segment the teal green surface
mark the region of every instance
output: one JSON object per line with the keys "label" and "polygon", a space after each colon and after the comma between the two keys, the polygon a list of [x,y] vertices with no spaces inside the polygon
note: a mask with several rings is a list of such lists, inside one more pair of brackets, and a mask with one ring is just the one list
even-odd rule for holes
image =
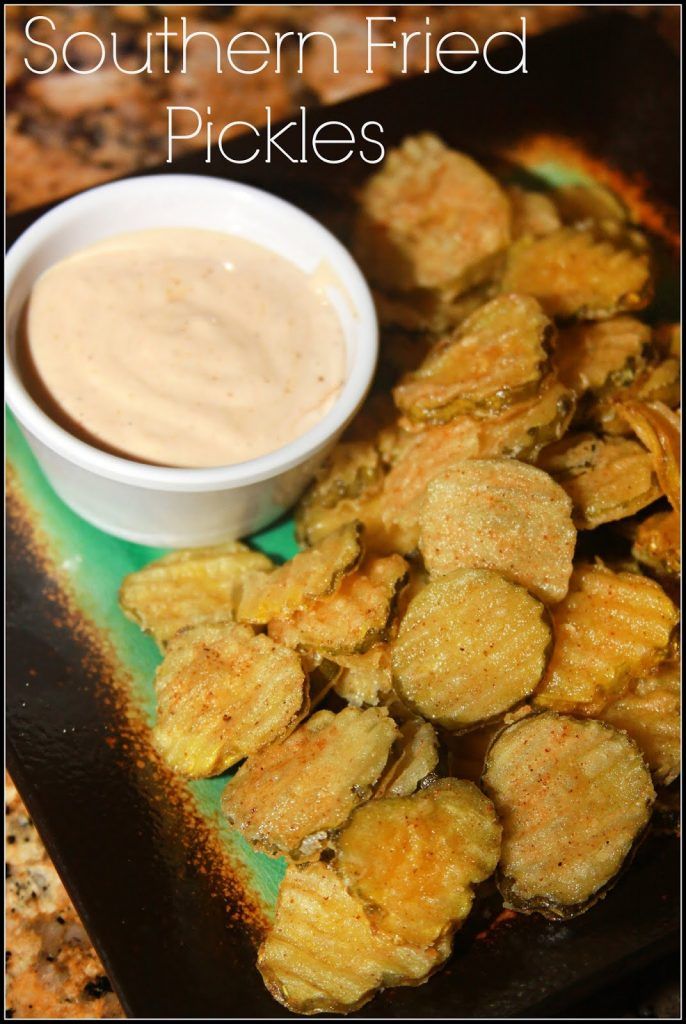
{"label": "teal green surface", "polygon": [[[142,546],[114,538],[89,524],[73,512],[59,499],[46,480],[12,415],[6,413],[6,454],[21,493],[30,506],[48,545],[49,554],[61,573],[68,578],[73,595],[83,613],[109,637],[120,664],[130,677],[133,698],[151,724],[154,718],[155,705],[153,679],[155,668],[161,659],[156,644],[121,613],[116,599],[123,576],[164,553],[163,549]],[[200,812],[218,832],[232,857],[243,865],[256,895],[267,911],[273,907],[285,864],[253,851],[240,835],[226,825],[220,810],[220,797],[227,779],[223,777],[186,783]],[[288,558],[297,550],[291,519],[280,522],[252,538],[250,543],[273,557]]]}

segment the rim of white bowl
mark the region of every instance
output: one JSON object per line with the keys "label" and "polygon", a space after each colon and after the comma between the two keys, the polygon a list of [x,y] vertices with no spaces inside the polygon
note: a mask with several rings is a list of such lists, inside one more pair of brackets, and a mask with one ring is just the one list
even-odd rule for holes
{"label": "rim of white bowl", "polygon": [[54,452],[79,467],[103,477],[141,487],[175,491],[200,491],[249,485],[281,474],[313,456],[350,421],[370,387],[378,356],[378,328],[375,307],[368,284],[353,257],[326,227],[298,207],[264,190],[243,183],[211,176],[170,173],[129,177],[94,187],[65,200],[41,216],[15,241],[6,256],[6,299],[17,274],[45,235],[59,229],[77,206],[94,207],[105,192],[172,186],[177,183],[220,186],[237,195],[244,195],[282,210],[321,233],[332,251],[334,268],[346,272],[345,289],[350,290],[358,321],[358,343],[353,363],[339,395],[324,417],[299,437],[275,450],[250,460],[223,466],[191,468],[167,467],[142,463],[103,451],[71,434],[50,418],[31,397],[22,382],[10,353],[10,340],[6,328],[5,347],[6,394],[7,403],[21,425]]}

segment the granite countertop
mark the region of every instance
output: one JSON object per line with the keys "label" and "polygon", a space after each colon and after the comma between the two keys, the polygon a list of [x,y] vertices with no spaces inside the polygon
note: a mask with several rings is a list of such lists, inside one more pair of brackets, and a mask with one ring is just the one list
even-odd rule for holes
{"label": "granite countertop", "polygon": [[[239,101],[242,118],[258,122],[268,104],[277,118],[302,104],[330,103],[389,82],[398,74],[397,55],[389,56],[373,77],[362,74],[365,42],[364,18],[372,8],[329,6],[272,6],[12,5],[7,8],[6,76],[7,88],[7,212],[18,212],[108,179],[161,163],[166,158],[166,104],[212,106],[217,124],[224,124]],[[6,995],[7,1015],[16,1018],[116,1018],[125,1016],[75,910],[9,777],[6,781]],[[23,32],[26,20],[40,13],[50,16],[57,27],[50,39],[56,45],[74,32],[95,32],[103,38],[113,31],[125,42],[126,57],[135,68],[145,35],[165,13],[171,19],[192,13],[194,31],[206,28],[219,36],[252,29],[267,34],[275,30],[327,31],[337,36],[342,74],[334,78],[329,72],[328,55],[314,53],[302,74],[227,78],[216,75],[213,63],[193,65],[193,73],[126,77],[110,66],[85,79],[59,70],[45,77],[30,74],[22,62],[29,54]],[[493,32],[517,29],[524,13],[530,35],[575,18],[592,16],[592,9],[575,6],[376,6],[372,13],[397,17],[394,32],[424,29],[427,13],[437,33],[460,28],[482,41]],[[645,1016],[678,1016],[678,985],[662,979],[660,988],[643,995],[638,1014]],[[650,18],[675,48],[679,45],[680,7],[644,5],[625,8],[637,16]],[[91,58],[84,44],[84,67]]]}

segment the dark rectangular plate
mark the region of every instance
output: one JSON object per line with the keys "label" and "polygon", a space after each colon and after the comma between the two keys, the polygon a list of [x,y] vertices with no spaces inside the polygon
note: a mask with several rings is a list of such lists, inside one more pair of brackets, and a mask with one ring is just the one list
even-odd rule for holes
{"label": "dark rectangular plate", "polygon": [[[150,675],[156,659],[151,646],[118,616],[115,583],[121,572],[143,563],[153,552],[107,538],[65,510],[46,486],[11,423],[7,588],[8,592],[7,751],[9,768],[130,1017],[276,1017],[288,1014],[268,996],[255,969],[254,941],[272,904],[279,868],[259,863],[251,876],[250,859],[217,819],[216,785],[183,786],[153,757],[143,724],[150,712]],[[548,162],[547,177],[603,168],[632,187],[652,212],[652,226],[675,225],[679,183],[679,71],[677,59],[649,29],[624,16],[602,15],[529,42],[528,75],[501,76],[478,69],[463,77],[425,75],[337,106],[310,112],[310,125],[339,118],[356,127],[369,118],[383,122],[387,146],[411,132],[432,129],[457,146],[487,160],[538,136],[538,164]],[[675,948],[678,938],[678,845],[674,839],[656,836],[645,842],[631,868],[599,907],[567,924],[553,924],[536,917],[498,918],[498,897],[485,897],[459,936],[449,966],[422,988],[389,990],[360,1011],[363,1017],[492,1017],[561,1015],[578,1000]],[[291,166],[286,160],[237,168],[216,157],[210,165],[194,154],[160,170],[233,176],[271,190],[328,219],[368,169],[364,164]],[[260,546],[286,555],[294,544],[288,522],[258,538]],[[35,210],[8,219],[10,242],[43,211]],[[231,149],[240,156],[246,143],[237,139]]]}

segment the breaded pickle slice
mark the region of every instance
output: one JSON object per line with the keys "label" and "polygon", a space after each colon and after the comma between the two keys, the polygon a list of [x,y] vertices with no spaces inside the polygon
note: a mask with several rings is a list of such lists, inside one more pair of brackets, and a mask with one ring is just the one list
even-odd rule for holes
{"label": "breaded pickle slice", "polygon": [[242,621],[258,624],[266,624],[269,620],[278,616],[286,616],[304,606],[310,600],[332,592],[344,575],[356,568],[362,556],[361,536],[362,528],[358,522],[349,522],[325,537],[311,548],[297,554],[267,576],[256,574],[246,578],[237,611],[237,618]]}
{"label": "breaded pickle slice", "polygon": [[555,348],[554,364],[560,380],[580,395],[588,391],[597,393],[606,388],[624,386],[634,381],[651,356],[652,332],[648,326],[632,316],[617,316],[605,321],[578,323],[560,329]]}
{"label": "breaded pickle slice", "polygon": [[373,930],[360,902],[348,893],[342,881],[331,866],[318,862],[305,865],[289,865],[280,888],[274,923],[259,950],[257,966],[271,995],[294,1013],[309,1015],[320,1013],[348,1013],[363,1006],[376,992],[388,987],[421,984],[444,963],[450,953],[449,941],[437,949],[400,944]]}
{"label": "breaded pickle slice", "polygon": [[571,501],[563,489],[546,473],[530,465],[510,459],[463,461],[433,480],[428,486],[421,514],[420,550],[426,567],[432,576],[446,575],[460,568],[490,569],[523,586],[546,604],[560,601],[567,593],[576,538],[571,516]]}
{"label": "breaded pickle slice", "polygon": [[419,714],[449,729],[458,730],[474,727],[503,713],[533,693],[545,671],[552,639],[550,627],[545,607],[522,587],[489,570],[464,568],[444,577],[432,580],[410,602],[392,646],[392,667],[395,688],[403,701]]}
{"label": "breaded pickle slice", "polygon": [[227,544],[172,552],[126,577],[121,586],[119,600],[124,613],[145,631],[150,633],[162,649],[179,629],[207,622],[225,621],[234,617],[242,583],[248,575],[266,574],[274,568],[268,557],[235,541]]}
{"label": "breaded pickle slice", "polygon": [[491,801],[472,782],[445,778],[410,796],[374,800],[356,810],[336,841],[336,854],[333,864],[349,891],[361,901],[375,931],[391,936],[395,941],[423,946],[434,946],[453,932],[468,917],[474,897],[473,887],[487,878],[495,871],[500,855],[501,828]]}
{"label": "breaded pickle slice", "polygon": [[591,715],[599,713],[614,699],[622,695],[631,680],[658,664],[666,655],[672,634],[679,618],[678,611],[658,583],[634,573],[613,571],[601,564],[581,564],[574,569],[567,597],[552,610],[555,644],[545,677],[534,698],[535,705],[561,711]]}
{"label": "breaded pickle slice", "polygon": [[546,445],[558,440],[564,435],[572,420],[576,404],[575,392],[560,383],[556,376],[551,373],[544,379],[536,396],[503,411],[497,416],[479,420],[479,456],[484,457],[500,456],[534,461],[539,451]]}
{"label": "breaded pickle slice", "polygon": [[437,344],[429,353],[417,370],[405,375],[394,391],[395,404],[414,421],[434,423],[445,422],[463,413],[488,414],[535,394],[549,363],[550,343],[555,328],[533,298],[512,294],[498,296],[478,309],[450,336]]}
{"label": "breaded pickle slice", "polygon": [[545,236],[559,229],[562,225],[557,208],[552,198],[544,192],[527,190],[517,185],[513,185],[506,188],[506,193],[511,204],[512,214],[511,232],[513,240],[528,236],[535,237]]}
{"label": "breaded pickle slice", "polygon": [[590,433],[568,435],[558,442],[543,449],[537,460],[537,465],[555,478],[572,500],[574,524],[580,529],[593,529],[602,524],[630,516],[651,504],[661,496],[661,490],[650,454],[643,446],[628,438],[616,437],[600,438]]}
{"label": "breaded pickle slice", "polygon": [[510,248],[501,284],[502,292],[515,292],[535,296],[548,316],[556,318],[605,319],[619,313],[635,311],[646,306],[652,295],[650,258],[648,250],[633,243],[627,244],[600,236],[593,230],[566,227],[542,237],[520,239]]}
{"label": "breaded pickle slice", "polygon": [[631,552],[633,557],[640,563],[659,576],[677,577],[681,570],[681,546],[680,515],[674,510],[653,513],[638,526],[633,541]]}
{"label": "breaded pickle slice", "polygon": [[397,727],[384,708],[365,709],[347,708],[337,714],[325,709],[314,714],[282,742],[276,742],[249,757],[226,787],[222,800],[222,808],[228,819],[256,847],[271,855],[289,854],[294,860],[312,857],[326,844],[330,832],[345,823],[356,806],[370,797],[387,764],[392,746],[398,735]]}
{"label": "breaded pickle slice", "polygon": [[495,805],[503,827],[502,851],[499,869],[499,884],[506,906],[524,912],[536,911],[551,919],[572,917],[582,912],[604,895],[649,822],[655,795],[649,772],[635,743],[627,735],[601,722],[546,713],[527,716],[504,729],[496,738],[487,755],[483,786]]}
{"label": "breaded pickle slice", "polygon": [[680,775],[681,735],[680,694],[681,684],[679,660],[675,657],[666,661],[651,672],[633,683],[628,691],[605,709],[602,716],[605,721],[626,732],[632,737],[643,754],[657,784],[668,785]]}
{"label": "breaded pickle slice", "polygon": [[[345,501],[352,508],[355,500],[379,487],[383,478],[383,470],[379,453],[373,442],[345,442],[337,445],[315,476],[314,480],[301,499],[296,510],[296,532],[299,542],[307,544],[315,544],[326,535],[320,523],[334,518],[326,514],[333,512]],[[355,516],[351,515],[346,521],[354,521]]]}
{"label": "breaded pickle slice", "polygon": [[359,260],[374,283],[394,293],[420,288],[435,289],[455,295],[463,292],[488,277],[493,271],[495,260],[510,241],[510,204],[498,183],[470,158],[447,147],[434,135],[422,134],[407,139],[388,155],[381,169],[367,181],[360,194],[360,214],[356,231],[355,250]]}
{"label": "breaded pickle slice", "polygon": [[309,601],[307,605],[287,618],[275,618],[269,622],[269,635],[291,647],[315,650],[332,657],[365,652],[375,645],[386,640],[394,616],[398,594],[407,581],[408,567],[404,559],[397,554],[382,558],[369,558],[359,570],[344,577],[338,587],[332,594]]}
{"label": "breaded pickle slice", "polygon": [[621,416],[628,422],[638,438],[644,444],[651,454],[656,474],[664,492],[675,511],[680,511],[681,503],[681,474],[680,463],[681,441],[681,423],[679,415],[660,402],[647,402],[629,401],[621,404],[618,409]]}
{"label": "breaded pickle slice", "polygon": [[357,707],[378,705],[383,697],[392,691],[392,682],[390,660],[390,651],[386,643],[378,643],[362,654],[337,655],[336,662],[342,670],[335,683],[334,687],[339,696],[352,705]]}
{"label": "breaded pickle slice", "polygon": [[263,635],[255,635],[249,626],[229,622],[199,625],[179,632],[171,640],[155,678],[158,707],[154,736],[156,745],[169,764],[181,774],[194,779],[217,775],[268,743],[287,735],[308,710],[308,694],[306,678],[298,654]]}
{"label": "breaded pickle slice", "polygon": [[437,768],[439,756],[437,735],[432,725],[419,719],[410,719],[399,727],[400,734],[392,755],[392,761],[384,773],[376,789],[375,797],[407,797],[414,793],[419,785]]}

